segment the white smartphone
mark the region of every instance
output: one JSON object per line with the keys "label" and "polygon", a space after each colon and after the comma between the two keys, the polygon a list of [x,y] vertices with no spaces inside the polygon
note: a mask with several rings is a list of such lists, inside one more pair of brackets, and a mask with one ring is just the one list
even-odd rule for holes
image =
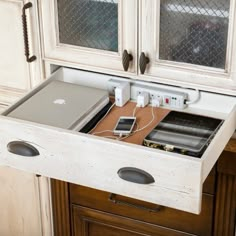
{"label": "white smartphone", "polygon": [[136,117],[131,117],[121,116],[118,121],[115,127],[113,132],[114,132],[115,135],[124,135],[122,134],[126,135],[131,133],[134,127],[136,121]]}

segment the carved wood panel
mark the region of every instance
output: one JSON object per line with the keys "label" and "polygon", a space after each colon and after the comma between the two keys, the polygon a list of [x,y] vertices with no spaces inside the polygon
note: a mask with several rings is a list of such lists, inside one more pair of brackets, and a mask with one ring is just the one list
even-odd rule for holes
{"label": "carved wood panel", "polygon": [[215,218],[214,231],[214,236],[235,236],[236,222],[236,151],[236,140],[231,140],[227,146],[226,149],[221,156],[218,162],[217,169],[218,174],[217,181],[216,204]]}
{"label": "carved wood panel", "polygon": [[67,236],[71,235],[70,222],[70,209],[69,199],[68,184],[65,182],[57,180],[51,179],[52,200],[53,213],[54,233],[55,236]]}
{"label": "carved wood panel", "polygon": [[74,224],[73,236],[134,236],[144,236],[142,235],[151,236],[186,236],[190,234],[155,225],[141,221],[139,221],[129,218],[123,217],[116,215],[87,208],[79,206],[74,205],[72,206],[73,226]]}

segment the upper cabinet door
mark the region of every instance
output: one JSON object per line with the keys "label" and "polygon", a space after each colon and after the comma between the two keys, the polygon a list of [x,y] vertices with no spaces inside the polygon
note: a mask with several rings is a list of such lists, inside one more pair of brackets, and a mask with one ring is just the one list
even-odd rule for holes
{"label": "upper cabinet door", "polygon": [[131,0],[127,1],[123,0],[54,0],[50,1],[46,0],[41,0],[42,13],[43,33],[45,58],[60,60],[66,63],[76,63],[82,68],[86,69],[106,72],[113,71],[123,72],[127,70],[126,75],[136,71],[136,65],[137,57],[136,52],[137,38],[136,34],[137,30],[137,0]]}
{"label": "upper cabinet door", "polygon": [[[0,61],[0,89],[2,90],[0,94],[0,101],[4,103],[10,103],[12,97],[16,94],[23,94],[40,81],[41,73],[40,67],[39,38],[37,27],[38,27],[37,20],[37,5],[36,1],[32,0],[30,4],[26,4],[21,0],[0,0],[0,50],[1,54]],[[28,56],[34,59],[28,62],[25,54],[28,53]],[[23,11],[25,16],[25,21],[22,22]]]}
{"label": "upper cabinet door", "polygon": [[236,36],[235,25],[235,1],[225,0],[140,0],[140,56],[143,51],[140,61],[144,74],[148,76],[158,76],[158,80],[167,83],[178,85],[185,85],[214,88],[218,90],[231,90],[235,89],[236,50],[235,47]]}

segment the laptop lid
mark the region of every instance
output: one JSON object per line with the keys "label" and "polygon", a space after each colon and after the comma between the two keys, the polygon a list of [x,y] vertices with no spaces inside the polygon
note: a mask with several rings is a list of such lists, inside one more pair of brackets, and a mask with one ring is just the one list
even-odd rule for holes
{"label": "laptop lid", "polygon": [[108,98],[108,92],[105,90],[83,86],[78,85],[65,82],[61,81],[52,81],[38,92],[14,110],[7,115],[10,117],[17,118],[57,127],[69,129],[77,123],[98,106],[102,102]]}

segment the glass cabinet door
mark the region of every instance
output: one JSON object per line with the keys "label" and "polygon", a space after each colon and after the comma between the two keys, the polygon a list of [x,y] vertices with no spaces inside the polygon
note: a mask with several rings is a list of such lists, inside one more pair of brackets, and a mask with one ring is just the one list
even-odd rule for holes
{"label": "glass cabinet door", "polygon": [[95,70],[103,69],[124,71],[122,57],[125,51],[129,59],[126,70],[129,72],[134,72],[136,60],[136,46],[137,42],[136,35],[137,22],[136,18],[137,14],[137,0],[131,0],[127,1],[121,0],[55,0],[51,1],[45,0],[41,0],[43,25],[44,29],[44,34],[45,56],[48,58],[57,59],[74,63],[78,63],[85,68],[92,66]]}
{"label": "glass cabinet door", "polygon": [[118,0],[95,1],[75,0],[57,0],[58,22],[58,26],[59,30],[58,34],[60,43],[82,47],[84,47],[105,50],[114,52],[118,52]]}
{"label": "glass cabinet door", "polygon": [[140,0],[140,50],[146,55],[141,60],[148,58],[150,62],[146,63],[145,74],[157,76],[164,79],[169,79],[175,81],[188,82],[192,84],[199,84],[219,87],[221,88],[222,84],[226,87],[231,87],[234,83],[231,77],[230,81],[231,58],[233,47],[233,30],[234,1],[226,0]]}

